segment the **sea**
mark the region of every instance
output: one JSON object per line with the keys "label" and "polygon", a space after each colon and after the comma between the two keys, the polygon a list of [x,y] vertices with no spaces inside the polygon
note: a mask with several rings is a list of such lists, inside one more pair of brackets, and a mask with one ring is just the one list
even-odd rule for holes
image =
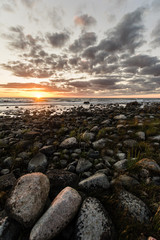
{"label": "sea", "polygon": [[156,103],[156,102],[160,103],[160,98],[43,98],[37,99],[39,98],[0,98],[0,116],[7,116],[5,115],[11,116],[16,115],[23,114],[24,111],[28,110],[32,113],[31,114],[35,111],[47,110],[47,109],[51,110],[54,114],[60,114],[64,111],[69,110],[72,108],[82,107],[87,108],[92,104],[93,105],[112,105],[117,104],[125,106],[128,103],[136,101],[142,105]]}

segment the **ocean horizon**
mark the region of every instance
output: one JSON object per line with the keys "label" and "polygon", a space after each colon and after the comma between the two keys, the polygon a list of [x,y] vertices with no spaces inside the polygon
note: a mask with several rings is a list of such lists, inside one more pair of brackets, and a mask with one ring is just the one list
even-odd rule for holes
{"label": "ocean horizon", "polygon": [[156,102],[160,103],[160,98],[58,98],[26,98],[28,97],[18,98],[10,97],[6,98],[0,97],[0,116],[8,115],[23,114],[23,112],[27,110],[34,111],[38,111],[45,110],[49,109],[55,113],[61,113],[74,107],[82,107],[87,108],[91,105],[105,105],[103,106],[109,105],[120,104],[124,106],[128,103],[136,101],[142,105],[149,104]]}

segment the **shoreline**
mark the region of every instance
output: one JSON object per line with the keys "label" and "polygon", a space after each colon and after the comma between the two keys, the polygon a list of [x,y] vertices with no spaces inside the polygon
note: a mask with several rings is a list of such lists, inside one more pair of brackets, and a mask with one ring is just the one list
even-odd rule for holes
{"label": "shoreline", "polygon": [[[2,236],[11,230],[10,234],[23,237],[19,239],[32,239],[30,233],[40,216],[44,214],[56,196],[60,199],[58,194],[68,186],[72,187],[81,196],[83,204],[77,207],[79,214],[75,213],[72,221],[59,232],[55,235],[55,240],[62,239],[66,240],[71,239],[77,239],[82,230],[79,226],[81,211],[86,203],[89,209],[92,204],[96,200],[95,206],[101,204],[104,211],[111,221],[106,219],[108,231],[105,239],[131,239],[147,240],[151,236],[158,240],[160,232],[159,224],[160,218],[160,142],[160,103],[149,103],[143,105],[135,101],[126,104],[126,106],[121,106],[121,104],[95,105],[91,104],[86,108],[80,107],[66,108],[61,114],[54,112],[52,108],[40,111],[34,111],[32,116],[30,111],[25,111],[13,118],[8,116],[0,116],[0,186],[2,194],[0,198],[1,204],[0,218],[7,220]],[[43,210],[35,218],[33,222],[31,221],[28,228],[23,217],[18,216],[9,209],[13,211],[11,203],[7,203],[13,196],[17,181],[28,174],[33,182],[33,173],[37,174],[39,171],[49,179],[50,189],[48,196],[44,202]],[[16,228],[19,223],[19,232],[15,232],[9,228],[12,223]],[[67,233],[70,227],[70,234],[67,239]],[[83,229],[87,228],[83,220]],[[21,191],[21,195],[25,195],[22,188]],[[33,208],[33,203],[28,200]],[[1,217],[3,212],[5,217]],[[105,232],[103,228],[102,235]],[[95,221],[91,221],[93,225]]]}

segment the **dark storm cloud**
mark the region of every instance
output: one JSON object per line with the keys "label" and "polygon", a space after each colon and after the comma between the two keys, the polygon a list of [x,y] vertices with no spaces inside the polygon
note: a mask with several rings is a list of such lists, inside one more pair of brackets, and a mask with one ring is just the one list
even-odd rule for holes
{"label": "dark storm cloud", "polygon": [[77,16],[76,16],[74,20],[75,24],[83,27],[88,27],[96,24],[96,19],[94,17],[87,15],[89,14],[83,14],[85,15]]}
{"label": "dark storm cloud", "polygon": [[89,48],[85,49],[82,55],[84,57],[88,59],[95,59],[96,54],[97,50],[97,46],[90,46],[92,47],[87,47]]}
{"label": "dark storm cloud", "polygon": [[51,34],[49,33],[47,34],[47,38],[49,42],[52,46],[52,47],[59,48],[64,46],[65,44],[69,39],[69,34],[66,32],[62,32],[60,33],[55,33]]}
{"label": "dark storm cloud", "polygon": [[86,81],[87,80],[83,81],[70,81],[66,84],[69,86],[71,86],[77,88],[78,90],[81,89],[87,89],[91,91],[98,90],[96,91],[100,90],[117,89],[122,88],[118,85],[115,85],[121,81],[115,78],[109,77],[108,77],[101,79],[102,78],[98,79],[93,79]]}
{"label": "dark storm cloud", "polygon": [[160,87],[160,78],[156,77],[149,78],[145,77],[146,78],[138,78],[130,81],[128,87],[130,84],[130,88],[136,90],[136,91],[147,92],[153,92],[153,93],[159,89]]}
{"label": "dark storm cloud", "polygon": [[99,79],[91,80],[91,82],[92,84],[97,86],[97,87],[101,88],[105,87],[112,88],[112,86],[113,86],[120,81],[120,80],[113,78],[109,78],[109,77],[105,79]]}
{"label": "dark storm cloud", "polygon": [[69,59],[69,63],[72,65],[77,65],[80,59],[79,57],[74,57]]}
{"label": "dark storm cloud", "polygon": [[91,73],[100,74],[113,74],[115,71],[116,70],[118,69],[118,65],[114,64],[116,65],[108,65],[108,66],[105,64],[101,64],[99,67],[99,65],[93,68],[92,67]]}
{"label": "dark storm cloud", "polygon": [[39,51],[39,55],[42,57],[48,56],[48,52],[47,54],[44,50],[40,50],[42,51]]}
{"label": "dark storm cloud", "polygon": [[82,34],[79,39],[75,40],[73,44],[69,46],[70,51],[75,52],[75,53],[80,52],[85,48],[86,48],[91,45],[94,45],[97,39],[96,34],[93,32],[86,32]]}
{"label": "dark storm cloud", "polygon": [[102,40],[99,45],[97,49],[102,50],[109,52],[120,51],[124,51],[129,50],[131,54],[132,52],[133,54],[136,48],[141,46],[144,42],[143,36],[142,34],[144,30],[144,25],[143,27],[142,20],[143,14],[145,9],[143,8],[138,8],[136,11],[126,14],[121,21],[114,29],[109,31],[107,34],[107,38]]}
{"label": "dark storm cloud", "polygon": [[73,82],[69,82],[68,85],[68,86],[72,86],[78,88],[85,88],[83,89],[90,87],[91,87],[91,85],[90,81],[71,81]]}
{"label": "dark storm cloud", "polygon": [[154,48],[159,47],[160,47],[160,19],[157,24],[153,30],[151,34],[151,36],[153,39],[151,42],[151,44]]}
{"label": "dark storm cloud", "polygon": [[134,74],[138,73],[137,72],[137,67],[133,67],[135,66],[131,67],[127,67],[123,69],[123,72]]}
{"label": "dark storm cloud", "polygon": [[126,67],[138,67],[143,68],[145,67],[154,65],[159,62],[159,59],[156,57],[152,57],[148,55],[138,55],[131,57],[127,59],[128,60],[122,62],[122,65]]}
{"label": "dark storm cloud", "polygon": [[143,68],[141,72],[141,74],[146,75],[160,76],[160,64],[157,64],[155,65]]}
{"label": "dark storm cloud", "polygon": [[[140,8],[135,11],[131,13],[125,15],[119,24],[114,28],[108,31],[106,38],[101,40],[99,44],[94,46],[92,45],[85,49],[82,54],[82,57],[86,58],[90,62],[89,66],[94,69],[95,74],[106,73],[110,73],[116,69],[117,69],[118,65],[116,64],[119,60],[118,54],[128,52],[131,54],[133,54],[136,48],[140,47],[144,42],[142,32],[143,34],[144,27],[142,23],[142,17],[144,12],[144,8]],[[144,56],[139,61],[141,65],[147,66],[148,62],[152,62],[156,61],[156,58],[148,58]],[[137,60],[138,63],[138,59],[132,59],[132,63]],[[115,66],[107,66],[110,64],[115,64]],[[126,55],[125,58],[129,57],[129,55]],[[143,63],[140,62],[143,59]],[[98,65],[100,66],[95,66]]]}

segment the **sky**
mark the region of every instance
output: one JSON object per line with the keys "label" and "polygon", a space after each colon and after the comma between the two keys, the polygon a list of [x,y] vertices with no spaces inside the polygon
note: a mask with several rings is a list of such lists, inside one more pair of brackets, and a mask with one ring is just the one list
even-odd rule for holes
{"label": "sky", "polygon": [[0,0],[0,97],[34,97],[38,96],[45,97],[155,97],[160,97],[160,0],[70,0]]}

